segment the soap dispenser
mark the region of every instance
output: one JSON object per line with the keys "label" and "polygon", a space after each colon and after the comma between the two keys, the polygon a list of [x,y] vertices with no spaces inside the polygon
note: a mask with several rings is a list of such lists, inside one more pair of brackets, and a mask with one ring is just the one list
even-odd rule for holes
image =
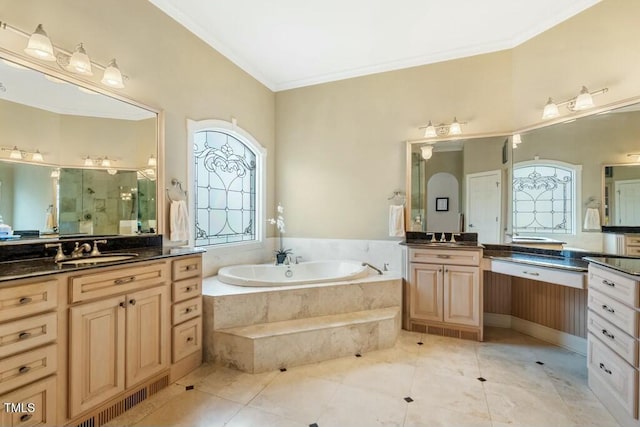
{"label": "soap dispenser", "polygon": [[8,236],[12,235],[12,230],[10,226],[6,224],[4,224],[2,216],[0,214],[0,237]]}

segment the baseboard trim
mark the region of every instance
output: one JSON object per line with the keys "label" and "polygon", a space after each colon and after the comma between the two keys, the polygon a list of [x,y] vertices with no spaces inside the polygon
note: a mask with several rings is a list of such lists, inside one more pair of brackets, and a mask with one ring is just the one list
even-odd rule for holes
{"label": "baseboard trim", "polygon": [[576,336],[510,315],[490,313],[484,313],[484,325],[487,326],[510,328],[522,333],[529,335],[546,342],[562,347],[579,354],[585,356],[587,355],[587,342],[586,338]]}

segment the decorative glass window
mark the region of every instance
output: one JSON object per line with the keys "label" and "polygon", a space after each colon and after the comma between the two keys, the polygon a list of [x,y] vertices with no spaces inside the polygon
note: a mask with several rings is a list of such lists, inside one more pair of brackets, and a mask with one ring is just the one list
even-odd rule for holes
{"label": "decorative glass window", "polygon": [[258,224],[259,202],[261,188],[259,184],[261,171],[260,151],[252,147],[249,140],[233,130],[206,128],[193,132],[193,167],[195,218],[195,246],[223,245],[232,243],[253,242],[261,240]]}
{"label": "decorative glass window", "polygon": [[576,174],[579,167],[557,162],[552,162],[525,162],[514,165],[513,174],[513,230],[517,233],[527,233],[536,232],[540,233],[571,234],[575,233],[576,192]]}

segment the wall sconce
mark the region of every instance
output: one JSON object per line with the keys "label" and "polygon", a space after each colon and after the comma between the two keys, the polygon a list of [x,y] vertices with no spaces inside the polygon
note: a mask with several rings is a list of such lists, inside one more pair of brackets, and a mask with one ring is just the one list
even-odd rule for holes
{"label": "wall sconce", "polygon": [[461,125],[468,122],[458,122],[456,117],[454,117],[453,122],[450,124],[441,123],[437,125],[433,125],[430,120],[427,125],[418,127],[421,129],[425,129],[424,136],[426,138],[430,138],[441,137],[450,135],[454,135],[453,136],[462,134]]}
{"label": "wall sconce", "polygon": [[628,156],[627,157],[633,158],[636,162],[640,162],[640,153],[630,153],[626,155]]}
{"label": "wall sconce", "polygon": [[0,21],[0,29],[6,29],[28,39],[27,46],[23,51],[28,55],[37,59],[45,61],[56,62],[60,69],[76,74],[87,76],[93,76],[92,66],[93,67],[103,70],[102,83],[113,88],[124,88],[124,81],[128,78],[122,75],[118,67],[115,59],[112,59],[107,66],[91,61],[84,47],[83,43],[78,44],[73,53],[58,47],[55,47],[41,24],[38,24],[34,32],[30,34],[7,23]]}
{"label": "wall sconce", "polygon": [[51,178],[58,179],[60,176],[60,169],[58,168],[56,168],[52,170],[50,176]]}
{"label": "wall sconce", "polygon": [[157,159],[153,156],[155,155],[151,155],[148,160],[147,166],[153,167],[157,166]]}
{"label": "wall sconce", "polygon": [[543,110],[542,119],[549,119],[557,117],[560,115],[559,110],[559,106],[566,105],[569,111],[576,111],[585,110],[593,107],[594,105],[593,97],[608,92],[608,88],[604,88],[593,92],[589,92],[586,86],[582,86],[580,93],[575,97],[559,103],[555,103],[550,96]]}
{"label": "wall sconce", "polygon": [[11,148],[7,147],[0,147],[0,151],[5,151],[9,152],[9,159],[18,160],[29,161],[29,156],[31,161],[36,162],[43,162],[44,158],[42,154],[38,150],[34,151],[36,152],[32,151],[23,150],[15,146]]}
{"label": "wall sconce", "polygon": [[519,134],[514,134],[512,137],[512,148],[515,149],[516,149],[518,145],[522,143],[521,135]]}
{"label": "wall sconce", "polygon": [[434,146],[432,145],[426,145],[421,147],[421,154],[424,160],[428,160],[432,157],[433,153],[433,150]]}
{"label": "wall sconce", "polygon": [[113,160],[109,159],[108,156],[100,157],[96,157],[92,158],[92,157],[87,155],[84,159],[83,164],[87,167],[100,166],[104,168],[111,169]]}

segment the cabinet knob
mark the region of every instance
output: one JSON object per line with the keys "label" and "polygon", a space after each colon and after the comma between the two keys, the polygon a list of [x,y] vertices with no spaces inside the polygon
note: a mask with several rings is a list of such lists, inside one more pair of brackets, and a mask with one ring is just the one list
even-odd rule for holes
{"label": "cabinet knob", "polygon": [[134,299],[130,299],[129,302],[130,305],[134,306],[136,304],[136,300]]}
{"label": "cabinet knob", "polygon": [[188,307],[185,309],[185,313],[191,313],[193,310],[193,308],[189,307]]}
{"label": "cabinet knob", "polygon": [[124,302],[120,302],[119,305],[120,307],[125,308],[126,308],[127,303],[125,302],[127,301],[122,301]]}
{"label": "cabinet knob", "polygon": [[186,287],[185,290],[185,292],[191,292],[192,288],[190,287]]}
{"label": "cabinet knob", "polygon": [[197,265],[195,264],[191,265],[187,265],[185,269],[187,271],[191,271],[197,269]]}
{"label": "cabinet knob", "polygon": [[194,339],[193,337],[189,337],[185,340],[188,342],[190,342],[194,340]]}

